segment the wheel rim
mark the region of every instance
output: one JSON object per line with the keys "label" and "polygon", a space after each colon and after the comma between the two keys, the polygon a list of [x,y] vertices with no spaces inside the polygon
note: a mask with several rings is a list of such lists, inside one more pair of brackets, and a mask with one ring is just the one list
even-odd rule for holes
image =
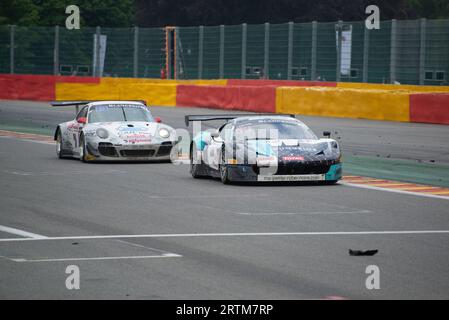
{"label": "wheel rim", "polygon": [[221,163],[220,167],[221,179],[224,180],[226,179],[227,175],[227,168],[225,164],[225,160],[223,152],[222,155]]}
{"label": "wheel rim", "polygon": [[84,140],[81,140],[79,148],[80,159],[83,159],[84,157]]}
{"label": "wheel rim", "polygon": [[56,152],[58,156],[61,154],[61,138],[60,134],[58,134],[57,139],[56,148]]}
{"label": "wheel rim", "polygon": [[190,156],[190,169],[193,174],[195,167],[195,166],[193,158],[193,151],[194,153],[193,149]]}

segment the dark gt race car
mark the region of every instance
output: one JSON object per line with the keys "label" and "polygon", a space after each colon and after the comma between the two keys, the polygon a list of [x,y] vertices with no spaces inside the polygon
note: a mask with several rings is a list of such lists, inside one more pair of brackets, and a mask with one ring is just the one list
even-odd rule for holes
{"label": "dark gt race car", "polygon": [[[319,181],[330,184],[336,183],[342,176],[341,152],[338,142],[330,138],[330,133],[324,132],[329,138],[320,139],[313,133],[311,129],[292,115],[194,115],[186,116],[185,123],[224,120],[228,121],[218,129],[195,132],[190,148],[190,170],[193,178],[208,177],[216,177],[226,184],[234,182],[286,182]],[[198,123],[193,128],[198,127]]]}

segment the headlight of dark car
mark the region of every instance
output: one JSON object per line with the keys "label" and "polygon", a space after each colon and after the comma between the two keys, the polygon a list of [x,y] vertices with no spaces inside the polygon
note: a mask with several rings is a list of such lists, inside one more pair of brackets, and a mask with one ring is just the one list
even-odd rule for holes
{"label": "headlight of dark car", "polygon": [[96,134],[99,138],[103,139],[107,139],[109,136],[109,134],[107,130],[103,128],[100,128],[96,130]]}

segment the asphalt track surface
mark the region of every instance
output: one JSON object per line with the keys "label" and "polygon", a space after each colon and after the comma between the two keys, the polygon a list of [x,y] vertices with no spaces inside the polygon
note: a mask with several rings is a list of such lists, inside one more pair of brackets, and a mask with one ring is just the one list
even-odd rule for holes
{"label": "asphalt track surface", "polygon": [[[345,186],[298,185],[276,186],[226,186],[215,180],[195,180],[189,176],[188,166],[163,163],[84,164],[76,160],[57,160],[54,145],[0,137],[0,271],[0,299],[320,299],[335,298],[358,299],[449,299],[449,213],[447,200]],[[443,154],[448,150],[447,127],[355,120],[301,117],[317,132],[328,129],[339,132],[347,152],[374,154],[392,153],[398,146],[398,158],[433,158],[438,161],[447,161]],[[48,110],[45,104],[1,101],[0,119],[16,127],[51,131],[55,123],[70,120],[74,111]],[[184,127],[184,114],[224,112],[187,108],[155,108],[153,113],[175,128]],[[365,287],[366,267],[376,265],[380,270],[380,290],[369,290]],[[80,270],[80,290],[68,290],[65,285],[68,265],[77,265]],[[353,257],[348,254],[349,249],[378,249],[380,253],[371,257]],[[360,141],[370,136],[374,144],[368,148]],[[387,144],[375,137],[375,133],[384,138]]]}

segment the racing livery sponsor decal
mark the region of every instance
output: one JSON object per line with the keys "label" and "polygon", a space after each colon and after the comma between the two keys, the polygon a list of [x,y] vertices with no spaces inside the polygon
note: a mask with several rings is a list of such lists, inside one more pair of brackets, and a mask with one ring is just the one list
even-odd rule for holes
{"label": "racing livery sponsor decal", "polygon": [[285,156],[281,158],[283,159],[281,160],[286,161],[303,161],[305,160],[303,156]]}
{"label": "racing livery sponsor decal", "polygon": [[320,174],[322,175],[258,175],[258,178],[257,176],[259,182],[285,182],[306,181],[322,181],[326,180],[324,174]]}
{"label": "racing livery sponsor decal", "polygon": [[67,131],[74,132],[78,132],[79,128],[79,124],[76,122],[72,122],[67,125]]}
{"label": "racing livery sponsor decal", "polygon": [[127,125],[122,125],[117,128],[117,134],[124,142],[131,143],[149,143],[152,141],[151,138],[149,131],[150,131],[148,127],[142,126],[133,126],[131,127]]}
{"label": "racing livery sponsor decal", "polygon": [[144,109],[148,109],[147,107],[142,105],[126,104],[107,104],[103,105],[96,105],[91,107],[91,111],[94,110],[100,112],[104,111],[108,111],[108,109],[117,108],[129,108]]}

